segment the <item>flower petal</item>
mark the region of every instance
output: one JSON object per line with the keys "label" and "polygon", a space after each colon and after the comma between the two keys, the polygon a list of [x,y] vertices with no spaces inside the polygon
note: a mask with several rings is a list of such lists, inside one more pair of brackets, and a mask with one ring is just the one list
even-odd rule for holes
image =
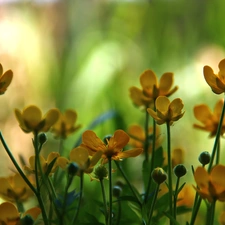
{"label": "flower petal", "polygon": [[204,76],[205,79],[208,84],[211,88],[214,93],[219,94],[223,93],[225,91],[223,90],[220,88],[219,89],[217,82],[219,81],[217,81],[218,79],[216,75],[214,73],[211,67],[207,66],[204,66],[203,70]]}
{"label": "flower petal", "polygon": [[179,98],[174,99],[170,104],[169,107],[172,112],[173,116],[174,117],[178,116],[182,114],[182,110],[184,105],[181,99]]}
{"label": "flower petal", "polygon": [[198,187],[201,189],[202,188],[206,188],[208,187],[209,179],[209,175],[205,169],[206,168],[201,167],[197,167],[197,168],[194,173],[194,177]]}
{"label": "flower petal", "polygon": [[18,221],[20,216],[18,210],[16,208],[12,203],[8,202],[5,202],[0,205],[0,221],[4,221],[7,225],[8,220],[13,221],[11,222],[15,221],[15,223],[11,223],[13,224],[16,224],[17,219]]}
{"label": "flower petal", "polygon": [[93,131],[89,130],[88,130],[84,132],[82,136],[82,144],[86,146],[88,148],[93,151],[104,150],[106,147],[102,140],[96,136],[96,135]]}
{"label": "flower petal", "polygon": [[0,95],[4,94],[11,82],[13,77],[13,72],[10,70],[6,71],[0,78]]}
{"label": "flower petal", "polygon": [[168,73],[164,73],[160,79],[159,83],[160,95],[166,95],[169,91],[171,88],[173,84],[173,73],[167,72]]}
{"label": "flower petal", "polygon": [[60,116],[60,113],[58,109],[52,109],[48,111],[44,118],[45,123],[43,128],[41,129],[43,132],[47,132],[54,123],[56,123]]}
{"label": "flower petal", "polygon": [[199,105],[198,105],[194,107],[194,114],[195,118],[204,124],[209,120],[211,120],[213,116],[211,111],[209,107],[207,105],[203,104]]}
{"label": "flower petal", "polygon": [[40,109],[37,107],[33,105],[27,107],[23,110],[22,115],[22,117],[26,126],[31,129],[33,130],[37,129],[37,127],[41,121],[42,117],[42,113]]}
{"label": "flower petal", "polygon": [[87,163],[89,156],[87,149],[81,147],[77,147],[77,148],[72,149],[70,153],[70,161],[78,163],[78,165],[81,165],[83,167]]}
{"label": "flower petal", "polygon": [[144,90],[153,89],[154,86],[158,86],[157,79],[157,78],[155,74],[152,70],[147,70],[143,72],[140,77],[140,83],[141,85]]}
{"label": "flower petal", "polygon": [[169,99],[167,97],[163,96],[159,96],[156,100],[155,105],[156,103],[156,109],[162,113],[165,114],[163,113],[168,112],[169,107],[170,103]]}
{"label": "flower petal", "polygon": [[128,150],[120,152],[118,155],[119,158],[122,159],[130,157],[135,157],[139,155],[143,152],[143,149],[141,148],[135,148],[137,149]]}
{"label": "flower petal", "polygon": [[109,139],[109,149],[111,145],[112,147],[113,145],[113,147],[118,149],[122,149],[126,146],[129,141],[130,138],[129,137],[127,133],[122,130],[116,130],[112,138]]}
{"label": "flower petal", "polygon": [[63,157],[58,157],[57,160],[57,165],[63,169],[66,169],[69,163],[69,160],[67,158]]}

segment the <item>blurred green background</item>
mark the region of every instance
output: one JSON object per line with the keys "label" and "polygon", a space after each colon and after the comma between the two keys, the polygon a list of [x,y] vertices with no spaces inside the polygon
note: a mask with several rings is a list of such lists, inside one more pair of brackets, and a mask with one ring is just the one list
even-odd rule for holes
{"label": "blurred green background", "polygon": [[[111,111],[118,113],[115,117],[99,125],[94,129],[100,137],[113,133],[115,129],[120,128],[127,130],[128,126],[135,123],[144,124],[144,113],[134,107],[129,97],[129,87],[134,86],[140,87],[139,76],[145,69],[153,69],[159,78],[165,72],[174,72],[176,85],[180,88],[171,98],[179,97],[185,102],[185,116],[172,127],[173,148],[180,147],[185,150],[188,164],[198,165],[197,155],[203,150],[211,151],[213,140],[209,140],[206,133],[193,129],[193,123],[197,122],[193,115],[193,107],[197,104],[203,103],[208,104],[212,110],[215,103],[221,97],[213,94],[203,78],[202,69],[204,65],[209,65],[217,71],[217,66],[220,60],[225,57],[225,31],[224,27],[225,15],[225,2],[221,0],[208,1],[196,0],[136,0],[131,1],[127,0],[99,0],[37,1],[6,1],[0,0],[0,60],[5,70],[12,69],[14,73],[14,80],[5,95],[1,96],[0,105],[1,112],[0,119],[0,125],[7,142],[15,154],[27,152],[31,154],[31,135],[23,133],[18,126],[13,113],[14,108],[22,109],[29,104],[34,104],[38,106],[45,112],[52,107],[56,107],[63,111],[68,108],[76,109],[78,116],[78,123],[82,124],[82,130],[68,138],[66,142],[66,148],[71,149],[83,130],[87,128],[98,116]],[[0,146],[3,162],[2,166],[4,173],[8,168],[8,157]],[[162,136],[166,133],[162,129]]]}

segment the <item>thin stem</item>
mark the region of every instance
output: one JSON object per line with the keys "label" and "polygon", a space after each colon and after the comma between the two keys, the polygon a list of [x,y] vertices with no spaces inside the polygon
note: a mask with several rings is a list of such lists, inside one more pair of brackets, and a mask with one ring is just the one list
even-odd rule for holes
{"label": "thin stem", "polygon": [[[166,123],[167,127],[167,150],[168,166],[168,180],[169,196],[169,212],[172,217],[173,213],[173,201],[172,201],[173,196],[173,192],[172,175],[172,165],[171,161],[172,163],[171,156],[171,137],[170,126],[169,122]],[[174,224],[173,223],[171,219],[170,221],[170,225]]]}
{"label": "thin stem", "polygon": [[157,199],[157,197],[159,190],[160,184],[157,184],[156,191],[155,191],[151,206],[149,213],[148,220],[148,221],[147,225],[150,225],[154,209],[155,204]]}
{"label": "thin stem", "polygon": [[[149,174],[151,174],[154,168],[155,155],[155,151],[156,135],[156,123],[154,119],[153,120],[153,129],[152,144],[152,152],[151,156],[150,169]],[[149,178],[148,183],[144,198],[144,202],[147,203],[149,193],[151,189],[152,179],[150,175]],[[148,139],[148,136],[146,136],[146,139]]]}
{"label": "thin stem", "polygon": [[213,200],[213,201],[210,206],[210,211],[209,216],[210,214],[209,222],[210,220],[209,225],[213,225],[214,223],[215,210],[216,206],[216,200]]}
{"label": "thin stem", "polygon": [[12,162],[16,168],[18,172],[21,176],[23,179],[27,184],[33,192],[36,196],[37,195],[37,191],[33,185],[31,183],[22,170],[15,159],[7,145],[5,141],[1,132],[0,133],[0,138],[3,145],[3,146]]}
{"label": "thin stem", "polygon": [[[219,124],[218,126],[216,135],[213,148],[211,156],[211,158],[208,168],[208,172],[210,171],[213,165],[213,163],[217,150],[218,143],[220,138],[222,125],[223,124],[223,120],[225,112],[225,99],[224,102],[222,110],[220,119]],[[219,157],[218,155],[217,157]]]}
{"label": "thin stem", "polygon": [[116,225],[119,225],[121,216],[121,200],[120,202],[119,198],[117,198],[118,206],[118,208],[117,213],[118,211],[117,218]]}
{"label": "thin stem", "polygon": [[145,138],[146,136],[144,146],[145,162],[146,160],[148,163],[149,157],[148,150],[149,146],[148,135],[149,119],[149,115],[147,111],[147,106],[145,112],[146,112],[145,119],[145,124],[144,128],[145,132]]}
{"label": "thin stem", "polygon": [[72,224],[76,224],[75,223],[78,217],[81,206],[82,199],[83,195],[83,189],[84,179],[84,175],[83,171],[80,171],[80,193],[78,205],[76,213],[73,220],[72,219]]}
{"label": "thin stem", "polygon": [[141,206],[141,203],[138,197],[131,184],[129,181],[128,177],[126,175],[120,165],[119,162],[115,161],[114,161],[117,167],[124,178],[130,189],[137,201]]}
{"label": "thin stem", "polygon": [[111,157],[108,157],[109,174],[109,208],[108,225],[112,225],[112,164]]}
{"label": "thin stem", "polygon": [[105,221],[106,225],[108,224],[108,210],[106,196],[104,184],[103,180],[104,181],[102,178],[100,181],[102,193],[103,199],[104,210],[105,216]]}
{"label": "thin stem", "polygon": [[174,198],[174,209],[173,207],[174,212],[173,217],[174,215],[174,219],[176,219],[177,209],[177,203],[178,191],[179,185],[180,177],[177,177],[176,188],[175,187]]}
{"label": "thin stem", "polygon": [[216,164],[219,164],[220,158],[220,148],[221,144],[219,143],[221,143],[220,139],[219,139],[217,147],[216,161]]}

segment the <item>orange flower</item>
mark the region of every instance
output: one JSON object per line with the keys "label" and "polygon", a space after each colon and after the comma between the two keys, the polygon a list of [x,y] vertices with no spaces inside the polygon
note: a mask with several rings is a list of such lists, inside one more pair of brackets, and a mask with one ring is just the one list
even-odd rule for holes
{"label": "orange flower", "polygon": [[3,72],[3,68],[1,64],[0,65],[0,95],[4,94],[11,82],[13,77],[13,72],[10,70],[9,70],[4,73]]}
{"label": "orange flower", "polygon": [[89,130],[88,130],[83,133],[82,138],[82,146],[88,149],[90,156],[99,151],[103,151],[102,152],[103,163],[106,163],[110,157],[113,160],[119,160],[130,157],[135,157],[142,153],[143,149],[141,148],[131,149],[133,150],[122,151],[129,141],[129,136],[122,130],[116,130],[113,136],[109,138],[106,138],[106,143],[105,143],[99,138],[96,135],[93,131]]}
{"label": "orange flower", "polygon": [[179,120],[184,114],[184,112],[182,112],[183,106],[184,106],[182,100],[178,98],[174,99],[171,103],[170,101],[167,97],[163,96],[161,96],[157,98],[155,103],[156,107],[156,112],[150,108],[147,109],[147,112],[156,120],[157,124],[162,125],[160,124],[168,123],[172,126],[173,122]]}
{"label": "orange flower", "polygon": [[21,128],[25,133],[34,132],[47,132],[50,128],[57,121],[59,117],[59,113],[58,109],[50,109],[44,117],[42,117],[42,113],[40,109],[37,107],[33,105],[32,105],[27,107],[21,112],[20,110],[16,109],[15,110],[15,114],[17,121],[18,121]]}
{"label": "orange flower", "polygon": [[140,83],[142,87],[142,89],[140,89],[136,87],[131,87],[130,90],[130,96],[132,100],[135,105],[140,106],[150,107],[150,104],[152,104],[158,96],[169,96],[175,92],[178,88],[176,85],[173,89],[172,87],[173,83],[173,73],[169,73],[169,72],[163,74],[158,83],[158,80],[155,74],[152,70],[146,70],[141,74],[140,79]]}
{"label": "orange flower", "polygon": [[186,184],[179,193],[178,196],[177,206],[186,206],[191,208],[193,205],[195,197],[195,192],[192,186],[187,184]]}
{"label": "orange flower", "polygon": [[219,67],[219,71],[218,74],[215,74],[212,68],[208,66],[204,66],[203,73],[204,73],[204,77],[206,81],[211,88],[214,93],[216,94],[220,94],[224,92],[225,92],[225,59],[224,59],[222,60],[221,60],[218,66]]}
{"label": "orange flower", "polygon": [[76,111],[69,109],[67,110],[66,110],[64,114],[60,113],[60,116],[58,120],[52,127],[52,131],[55,135],[55,137],[58,137],[63,139],[67,138],[67,136],[71,134],[77,130],[82,126],[78,125],[75,126],[75,124],[77,119],[77,115]]}
{"label": "orange flower", "polygon": [[[194,127],[202,130],[210,132],[210,137],[214,137],[216,135],[218,126],[220,119],[221,114],[223,105],[224,104],[222,99],[215,104],[214,111],[212,112],[207,105],[203,104],[195,106],[194,109],[194,117],[202,123],[202,125],[194,124]],[[224,117],[221,130],[221,134],[222,136],[225,132],[225,119]]]}
{"label": "orange flower", "polygon": [[[42,156],[40,154],[40,162],[43,174],[44,172],[45,174],[48,170],[49,166],[54,159],[59,157],[60,156],[59,153],[55,152],[52,152],[48,155],[47,160]],[[35,171],[35,156],[31,156],[29,159],[30,166],[26,166],[25,164],[24,169],[32,173],[36,172]],[[51,170],[49,175],[50,175],[55,172],[58,167],[57,160],[56,160]]]}
{"label": "orange flower", "polygon": [[8,201],[16,202],[19,201],[24,201],[28,199],[29,197],[33,195],[32,191],[23,179],[20,174],[17,173],[12,176],[0,178],[0,197]]}
{"label": "orange flower", "polygon": [[[8,202],[5,202],[0,205],[0,224],[5,225],[18,225],[23,224],[20,220],[20,214],[17,209],[12,203]],[[27,215],[31,216],[33,220],[36,220],[39,215],[41,212],[40,208],[36,207],[35,207],[28,210],[24,213],[23,214],[21,220]]]}
{"label": "orange flower", "polygon": [[74,162],[78,164],[79,168],[79,170],[84,172],[85,173],[90,173],[93,171],[94,167],[102,156],[102,152],[101,151],[97,151],[92,157],[90,157],[87,149],[80,146],[78,147],[73,149],[70,153],[70,160],[64,157],[59,157],[57,160],[58,165],[63,169],[66,169],[69,164],[69,163]]}
{"label": "orange flower", "polygon": [[[139,125],[131,125],[128,129],[128,133],[130,137],[130,139],[129,144],[134,147],[139,148],[143,148],[145,140],[145,133],[143,128]],[[161,146],[162,140],[159,136],[160,136],[160,129],[158,125],[156,128],[156,149]],[[151,153],[152,149],[152,138],[151,140],[153,130],[151,126],[149,129],[149,143],[150,141],[148,152]]]}
{"label": "orange flower", "polygon": [[206,199],[210,202],[214,201],[212,200],[217,200],[223,202],[225,201],[225,180],[220,178],[222,178],[225,176],[225,166],[221,165],[217,165],[212,168],[212,169],[210,173],[208,173],[204,167],[198,167],[195,172],[194,175],[195,180],[197,185],[196,189],[201,197],[204,199]]}

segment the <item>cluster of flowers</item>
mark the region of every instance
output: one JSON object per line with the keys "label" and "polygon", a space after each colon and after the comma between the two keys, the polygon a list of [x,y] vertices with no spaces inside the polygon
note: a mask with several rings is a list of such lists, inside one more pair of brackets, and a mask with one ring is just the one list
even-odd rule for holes
{"label": "cluster of flowers", "polygon": [[[184,105],[180,97],[170,101],[169,98],[179,87],[173,87],[173,73],[164,73],[159,81],[153,70],[147,70],[139,76],[142,88],[130,87],[130,96],[135,106],[140,107],[145,113],[145,126],[134,125],[129,128],[127,133],[120,129],[115,131],[113,135],[107,136],[102,140],[91,130],[83,131],[81,144],[70,151],[69,156],[65,158],[63,148],[56,152],[50,152],[46,160],[41,153],[43,145],[47,140],[45,132],[51,131],[57,139],[63,140],[80,128],[77,124],[77,113],[73,110],[66,110],[64,114],[57,109],[50,109],[44,116],[37,106],[31,105],[22,110],[15,109],[15,115],[21,129],[26,133],[33,133],[34,155],[29,158],[29,165],[20,166],[9,149],[1,133],[0,138],[5,149],[17,170],[12,176],[0,178],[0,197],[5,201],[0,206],[0,223],[5,225],[32,224],[39,219],[44,225],[57,224],[84,224],[79,216],[83,194],[83,175],[88,174],[93,179],[100,181],[103,199],[103,207],[102,212],[106,225],[120,224],[120,208],[116,215],[112,197],[116,197],[118,202],[126,200],[133,202],[138,206],[136,212],[142,224],[154,224],[163,215],[169,219],[171,225],[178,224],[177,219],[178,210],[182,213],[192,211],[190,222],[185,224],[194,225],[203,198],[207,201],[208,218],[209,224],[213,224],[216,205],[217,201],[225,202],[225,166],[220,163],[220,138],[225,132],[225,121],[224,117],[225,107],[223,100],[218,101],[213,112],[204,104],[194,107],[194,115],[201,123],[193,126],[209,132],[211,137],[215,137],[215,142],[211,154],[207,152],[200,153],[199,160],[202,166],[192,170],[197,185],[190,188],[197,191],[192,206],[188,205],[189,208],[178,208],[185,205],[185,196],[181,194],[185,189],[185,182],[180,186],[180,179],[188,172],[182,162],[182,150],[178,149],[171,151],[171,125],[183,117],[184,113],[183,109]],[[143,182],[144,194],[140,194],[130,182],[120,163],[124,159],[138,156],[143,157]],[[225,93],[225,59],[219,63],[219,73],[215,74],[209,66],[204,66],[204,77],[214,93],[218,94]],[[114,162],[122,175],[131,194],[120,200],[121,185],[113,186],[112,175],[112,162]],[[9,70],[4,73],[0,64],[0,94],[4,94],[11,82],[14,74]],[[162,141],[159,137],[160,132],[159,125],[165,124],[167,129],[167,152],[162,151]],[[57,193],[55,183],[57,179],[62,179],[59,170],[67,175],[63,193]],[[77,195],[76,190],[68,191],[75,176],[80,177],[80,191]],[[32,196],[36,197],[35,207],[32,207],[25,211],[23,203]],[[107,201],[103,180],[108,179],[109,193]],[[165,206],[156,206],[159,198],[164,198]],[[225,212],[220,216],[221,224],[225,224]],[[123,150],[128,143],[135,148],[128,150]],[[153,126],[149,128],[149,120],[151,116]],[[103,224],[97,221],[88,224]],[[174,174],[176,178],[176,184],[174,185]],[[108,164],[108,170],[104,166]]]}

